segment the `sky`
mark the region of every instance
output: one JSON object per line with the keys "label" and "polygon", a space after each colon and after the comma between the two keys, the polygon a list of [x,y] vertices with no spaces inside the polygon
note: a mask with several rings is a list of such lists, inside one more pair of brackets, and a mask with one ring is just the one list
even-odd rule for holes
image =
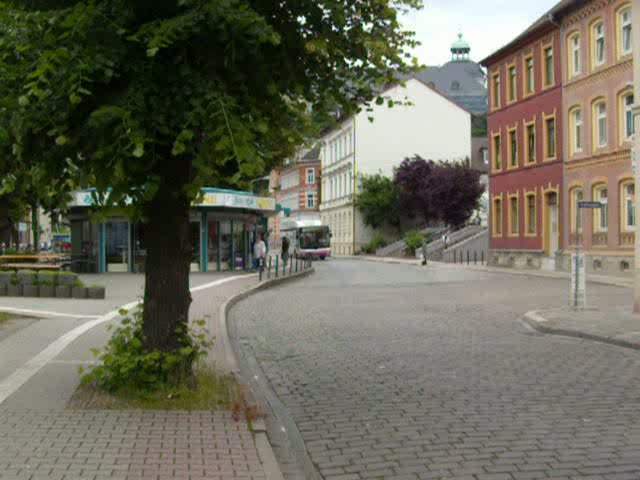
{"label": "sky", "polygon": [[417,32],[417,39],[423,43],[414,53],[422,65],[441,65],[451,59],[450,46],[457,38],[458,31],[464,34],[464,39],[471,45],[471,58],[475,61],[481,60],[510,41],[551,8],[559,0],[538,0],[534,2],[507,0],[424,0],[424,8],[403,17],[404,28]]}

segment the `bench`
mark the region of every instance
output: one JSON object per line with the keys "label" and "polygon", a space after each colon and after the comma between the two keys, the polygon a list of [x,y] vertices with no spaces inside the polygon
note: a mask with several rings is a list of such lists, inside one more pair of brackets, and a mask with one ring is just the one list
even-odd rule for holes
{"label": "bench", "polygon": [[12,269],[19,270],[23,269],[28,270],[43,270],[58,271],[63,268],[63,264],[57,264],[37,263],[33,264],[21,263],[7,263],[3,264],[0,264],[0,268],[7,269]]}

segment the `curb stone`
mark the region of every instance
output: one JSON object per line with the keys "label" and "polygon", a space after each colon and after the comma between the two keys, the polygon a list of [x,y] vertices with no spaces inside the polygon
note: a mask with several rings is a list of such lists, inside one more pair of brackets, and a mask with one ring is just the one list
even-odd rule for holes
{"label": "curb stone", "polygon": [[523,319],[527,324],[540,333],[557,335],[588,340],[595,341],[629,349],[640,351],[640,343],[631,342],[606,336],[592,334],[581,331],[550,327],[545,324],[549,321],[542,316],[539,311],[529,311],[523,315]]}
{"label": "curb stone", "polygon": [[[313,267],[307,270],[286,276],[270,279],[251,287],[227,300],[221,305],[218,323],[218,335],[215,342],[216,364],[225,372],[231,374],[241,380],[239,355],[232,343],[229,331],[228,314],[232,307],[244,299],[260,291],[280,285],[284,283],[308,276],[316,271]],[[264,420],[258,419],[253,422],[254,438],[257,450],[263,466],[267,480],[285,480],[275,455],[273,446],[269,438]],[[255,401],[256,396],[250,386],[248,394],[251,401]],[[248,386],[250,382],[245,382]]]}

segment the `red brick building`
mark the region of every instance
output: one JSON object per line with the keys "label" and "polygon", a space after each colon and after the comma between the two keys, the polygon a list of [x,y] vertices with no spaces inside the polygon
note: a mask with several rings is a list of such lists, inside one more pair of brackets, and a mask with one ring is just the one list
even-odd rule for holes
{"label": "red brick building", "polygon": [[493,265],[555,269],[556,255],[563,247],[562,216],[565,199],[563,188],[563,125],[560,27],[551,15],[545,15],[514,40],[481,62],[487,69],[489,92],[489,106],[488,125],[490,160],[490,261]]}
{"label": "red brick building", "polygon": [[[319,208],[320,202],[320,148],[314,148],[295,159],[290,161],[272,173],[270,186],[277,203],[287,212],[289,217],[301,220],[320,220]],[[278,216],[269,218],[270,239],[273,245],[279,245],[280,236],[280,221],[285,216],[285,212],[281,212]]]}

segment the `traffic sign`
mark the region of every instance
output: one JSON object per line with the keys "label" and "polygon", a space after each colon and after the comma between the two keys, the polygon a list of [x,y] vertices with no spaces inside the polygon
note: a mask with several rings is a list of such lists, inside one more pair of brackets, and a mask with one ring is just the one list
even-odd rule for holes
{"label": "traffic sign", "polygon": [[603,203],[602,202],[588,201],[579,201],[578,204],[578,208],[594,209],[603,207]]}

